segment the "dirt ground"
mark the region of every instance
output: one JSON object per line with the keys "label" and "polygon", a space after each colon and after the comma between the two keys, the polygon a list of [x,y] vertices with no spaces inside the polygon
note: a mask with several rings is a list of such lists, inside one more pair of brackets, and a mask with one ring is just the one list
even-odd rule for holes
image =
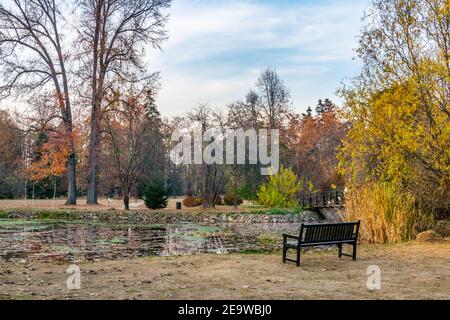
{"label": "dirt ground", "polygon": [[[98,198],[99,205],[86,205],[86,199],[81,197],[77,199],[77,206],[65,206],[66,199],[58,198],[54,201],[51,199],[35,199],[34,201],[31,199],[23,200],[25,199],[11,200],[0,200],[0,209],[16,209],[20,208],[47,209],[63,209],[94,210],[107,210],[113,208],[117,210],[124,210],[123,200],[119,199],[112,199],[111,204],[109,202],[107,198]],[[130,199],[130,210],[148,210],[145,206],[143,200],[139,199]],[[171,212],[176,211],[176,202],[184,200],[181,198],[170,198],[168,204],[167,208],[157,211],[162,211]],[[233,206],[216,206],[216,210],[208,209],[208,211],[225,212],[237,211]],[[255,206],[247,202],[239,207],[239,211],[241,212],[255,209]],[[183,212],[200,212],[204,210],[202,207],[188,208],[183,206]]]}
{"label": "dirt ground", "polygon": [[[206,255],[173,257],[140,258],[120,261],[101,261],[80,264],[81,272],[81,289],[68,291],[66,284],[68,263],[20,262],[10,263],[0,262],[0,299],[450,299],[450,241],[440,243],[424,244],[414,242],[398,245],[362,246],[356,263],[346,257],[338,259],[336,250],[312,251],[303,254],[302,268],[296,268],[294,264],[282,264],[279,253],[257,254]],[[381,271],[381,290],[371,291],[367,288],[367,268],[374,265],[379,266]]]}

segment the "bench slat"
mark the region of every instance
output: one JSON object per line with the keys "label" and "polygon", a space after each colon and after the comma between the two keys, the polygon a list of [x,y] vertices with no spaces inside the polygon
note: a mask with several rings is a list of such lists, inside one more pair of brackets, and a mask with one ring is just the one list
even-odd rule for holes
{"label": "bench slat", "polygon": [[300,235],[301,242],[305,243],[309,243],[316,242],[314,243],[346,240],[354,240],[356,235],[356,229],[357,223],[343,223],[341,224],[315,224],[309,225],[307,224],[303,225],[302,232]]}

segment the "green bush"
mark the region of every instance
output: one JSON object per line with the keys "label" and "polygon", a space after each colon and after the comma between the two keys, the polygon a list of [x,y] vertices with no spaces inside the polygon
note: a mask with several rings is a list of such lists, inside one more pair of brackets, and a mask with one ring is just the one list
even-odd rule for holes
{"label": "green bush", "polygon": [[239,205],[243,203],[243,199],[238,195],[231,193],[227,193],[224,197],[224,201],[225,205],[230,206],[234,205],[235,200],[236,201],[236,205]]}
{"label": "green bush", "polygon": [[255,189],[253,185],[249,183],[246,184],[237,189],[236,193],[243,199],[250,200],[257,200],[257,196],[255,190],[254,192]]}
{"label": "green bush", "polygon": [[298,177],[292,170],[281,167],[278,173],[269,177],[269,181],[261,186],[257,194],[259,203],[268,208],[290,208],[298,206],[298,197],[299,193],[303,188],[303,181],[299,181]]}
{"label": "green bush", "polygon": [[168,204],[168,200],[169,194],[168,190],[161,184],[157,183],[154,183],[147,186],[144,191],[144,201],[146,206],[151,209],[159,209],[166,208]]}

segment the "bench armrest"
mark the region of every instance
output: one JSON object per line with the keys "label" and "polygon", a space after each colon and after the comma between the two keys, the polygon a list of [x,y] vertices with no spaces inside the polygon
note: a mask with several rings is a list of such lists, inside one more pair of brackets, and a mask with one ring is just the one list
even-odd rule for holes
{"label": "bench armrest", "polygon": [[283,234],[283,243],[286,243],[287,239],[294,239],[298,241],[300,240],[299,236],[295,236],[286,234]]}

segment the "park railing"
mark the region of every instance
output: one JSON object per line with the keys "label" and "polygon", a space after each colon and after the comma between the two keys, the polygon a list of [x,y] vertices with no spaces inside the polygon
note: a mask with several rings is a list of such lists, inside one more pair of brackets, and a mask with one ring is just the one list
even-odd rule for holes
{"label": "park railing", "polygon": [[336,190],[319,193],[300,194],[300,203],[301,207],[306,208],[319,208],[338,207],[342,207],[344,204],[344,192]]}

